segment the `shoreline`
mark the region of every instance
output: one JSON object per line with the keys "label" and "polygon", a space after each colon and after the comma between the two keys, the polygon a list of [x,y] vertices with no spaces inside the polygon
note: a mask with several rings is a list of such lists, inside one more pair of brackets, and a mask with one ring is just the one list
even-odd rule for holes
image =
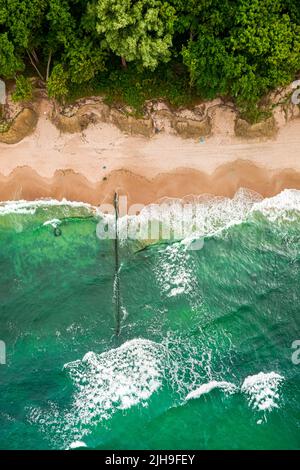
{"label": "shoreline", "polygon": [[237,190],[242,187],[256,192],[265,197],[271,197],[286,189],[300,189],[300,118],[295,118],[282,126],[274,138],[267,140],[254,139],[248,140],[235,137],[228,127],[226,119],[217,126],[213,134],[202,142],[194,139],[187,139],[166,133],[161,133],[151,138],[126,134],[113,125],[101,121],[90,125],[84,131],[71,134],[60,132],[52,122],[50,117],[51,109],[49,102],[44,101],[40,104],[38,121],[35,131],[18,143],[11,145],[0,143],[0,200],[34,200],[43,198],[64,199],[89,203],[96,206],[103,203],[111,203],[115,192],[128,195],[128,205],[136,203],[145,204],[154,203],[165,197],[180,198],[190,195],[210,194],[220,196],[233,197]]}
{"label": "shoreline", "polygon": [[184,168],[160,174],[150,180],[127,170],[117,170],[110,173],[106,181],[92,182],[82,175],[71,170],[57,170],[53,177],[48,178],[39,175],[36,171],[29,167],[23,167],[17,168],[7,176],[0,175],[0,202],[24,200],[31,201],[43,199],[67,200],[73,202],[86,203],[96,206],[107,203],[112,204],[115,192],[128,197],[128,206],[135,204],[148,205],[152,203],[156,203],[165,198],[182,199],[192,196],[207,195],[232,198],[241,187],[259,194],[264,198],[275,196],[285,189],[300,189],[300,172],[296,172],[292,169],[284,169],[280,171],[273,171],[256,166],[249,161],[237,160],[232,163],[221,165],[210,175],[200,171]]}

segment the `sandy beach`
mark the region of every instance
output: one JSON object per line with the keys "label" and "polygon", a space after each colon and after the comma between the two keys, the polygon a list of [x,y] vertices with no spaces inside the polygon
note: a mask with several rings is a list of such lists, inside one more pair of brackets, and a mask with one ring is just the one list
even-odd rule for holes
{"label": "sandy beach", "polygon": [[115,191],[128,196],[130,203],[140,203],[147,204],[165,197],[174,197],[181,198],[187,195],[208,193],[223,196],[233,196],[238,188],[243,187],[256,191],[265,197],[274,195],[286,188],[300,189],[300,119],[294,119],[281,128],[274,139],[265,141],[240,139],[234,136],[226,129],[226,125],[220,127],[202,143],[192,139],[186,139],[165,133],[158,134],[151,138],[141,137],[124,134],[114,125],[103,123],[91,124],[83,133],[69,134],[62,133],[51,123],[47,101],[42,106],[38,123],[35,132],[17,144],[11,145],[0,143],[0,197],[1,201],[22,199],[31,200],[47,197],[87,202],[97,205],[106,202],[111,202]]}

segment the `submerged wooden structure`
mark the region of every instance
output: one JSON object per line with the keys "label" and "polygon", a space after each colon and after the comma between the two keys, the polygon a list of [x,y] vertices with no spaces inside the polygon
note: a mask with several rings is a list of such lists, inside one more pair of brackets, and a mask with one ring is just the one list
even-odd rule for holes
{"label": "submerged wooden structure", "polygon": [[119,234],[118,230],[119,208],[119,198],[117,193],[115,193],[114,198],[115,220],[115,232],[114,245],[115,263],[114,286],[114,295],[115,311],[116,321],[115,332],[116,336],[120,336],[121,322],[121,307],[120,284],[120,271],[119,248]]}

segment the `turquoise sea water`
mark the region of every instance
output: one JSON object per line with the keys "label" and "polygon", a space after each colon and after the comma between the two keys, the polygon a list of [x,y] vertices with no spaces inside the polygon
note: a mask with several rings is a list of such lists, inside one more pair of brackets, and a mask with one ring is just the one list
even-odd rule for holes
{"label": "turquoise sea water", "polygon": [[[134,240],[125,240],[120,247],[120,286],[121,334],[116,336],[115,268],[114,241],[97,239],[96,228],[100,218],[88,206],[40,202],[34,204],[18,203],[0,204],[0,339],[6,343],[6,365],[0,365],[0,449],[61,449],[85,447],[92,449],[263,449],[300,448],[300,366],[292,362],[292,343],[300,337],[300,192],[289,190],[274,198],[262,201],[253,194],[242,191],[233,200],[201,198],[193,200],[198,205],[201,230],[184,240],[159,241],[151,244]],[[54,223],[43,225],[54,219],[59,220],[60,236],[54,236]],[[203,240],[200,249],[191,249],[191,238]],[[136,220],[143,224],[148,219],[144,217]]]}

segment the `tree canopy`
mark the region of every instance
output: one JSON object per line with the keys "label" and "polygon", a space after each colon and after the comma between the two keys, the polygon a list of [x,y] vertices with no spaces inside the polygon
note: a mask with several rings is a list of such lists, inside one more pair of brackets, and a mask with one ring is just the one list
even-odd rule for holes
{"label": "tree canopy", "polygon": [[161,0],[98,0],[94,6],[90,8],[97,16],[96,28],[99,34],[103,34],[108,46],[113,52],[127,61],[138,61],[145,67],[155,69],[159,61],[165,61],[171,58],[171,54],[170,50],[172,43],[173,28],[175,17],[175,10],[167,1]]}
{"label": "tree canopy", "polygon": [[153,73],[161,74],[161,69],[167,79],[176,70],[188,77],[185,93],[192,91],[200,97],[230,96],[242,107],[254,106],[266,92],[293,80],[300,71],[300,0],[83,0],[0,0],[0,77],[6,79],[16,78],[20,73],[28,76],[33,73],[46,83],[50,96],[66,96],[73,87],[99,84],[114,77],[120,77],[120,83],[127,83],[122,77],[134,70],[152,80]]}
{"label": "tree canopy", "polygon": [[207,19],[204,24],[199,24],[195,36],[183,49],[183,59],[190,72],[192,81],[199,89],[203,95],[211,97],[217,94],[229,94],[237,99],[239,103],[255,102],[270,88],[285,84],[292,80],[300,66],[300,25],[292,22],[281,0],[242,0],[235,2],[237,6],[233,9],[231,1],[224,0],[218,11],[218,22],[214,18],[215,6],[212,1],[212,10],[208,9],[205,14]]}

